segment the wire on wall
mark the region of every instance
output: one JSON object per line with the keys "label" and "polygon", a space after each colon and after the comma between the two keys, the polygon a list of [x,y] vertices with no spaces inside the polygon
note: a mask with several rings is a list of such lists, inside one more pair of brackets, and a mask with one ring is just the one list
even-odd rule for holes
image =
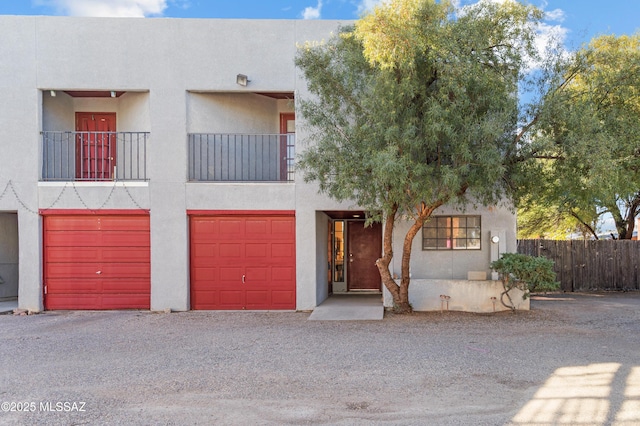
{"label": "wire on wall", "polygon": [[[123,187],[127,195],[137,209],[147,211],[149,210],[142,207],[133,196],[125,184],[120,181],[120,186],[115,182],[111,188],[105,200],[96,208],[89,207],[76,186],[74,182],[65,182],[65,184],[60,192],[50,206],[40,209],[41,212],[55,208],[62,198],[69,186],[71,186],[76,196],[84,208],[93,212],[103,210],[112,198],[117,186]],[[7,195],[10,190],[16,200],[23,209],[29,212],[37,215],[41,213],[37,210],[29,207],[20,197],[12,181],[10,179],[4,187],[4,189],[0,195],[0,201]]]}

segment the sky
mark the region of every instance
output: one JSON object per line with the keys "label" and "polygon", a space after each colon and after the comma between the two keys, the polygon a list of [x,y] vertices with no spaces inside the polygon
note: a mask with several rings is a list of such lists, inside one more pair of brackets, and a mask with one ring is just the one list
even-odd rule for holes
{"label": "sky", "polygon": [[[323,19],[356,20],[382,0],[0,0],[0,15],[47,15],[76,16],[170,18],[220,18],[243,19]],[[538,7],[545,12],[545,22],[540,28],[540,45],[544,45],[548,34],[552,34],[562,40],[567,50],[572,51],[580,47],[596,36],[604,34],[618,35],[640,33],[640,0],[518,0]],[[612,219],[608,217],[600,227],[604,230],[615,230]],[[451,0],[459,7],[475,3],[479,0]],[[506,1],[502,0],[485,0],[490,1]]]}
{"label": "sky", "polygon": [[[178,0],[0,0],[0,15],[52,15],[75,16],[99,16],[193,18],[237,18],[260,19],[334,19],[347,20],[356,19],[382,0]],[[640,31],[640,0],[519,0],[542,8],[546,13],[546,25],[543,31],[551,31],[560,34],[569,50],[573,50],[597,35],[606,34],[632,34]],[[477,2],[475,0],[453,0],[458,6]]]}

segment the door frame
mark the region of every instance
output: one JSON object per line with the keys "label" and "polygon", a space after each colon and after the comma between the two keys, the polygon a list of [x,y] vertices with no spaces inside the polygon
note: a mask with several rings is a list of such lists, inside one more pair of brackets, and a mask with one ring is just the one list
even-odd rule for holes
{"label": "door frame", "polygon": [[280,159],[280,175],[279,177],[280,181],[288,181],[288,164],[289,160],[288,153],[288,143],[289,139],[288,134],[295,134],[295,130],[293,133],[287,131],[287,123],[292,120],[295,122],[295,112],[287,112],[285,113],[280,113]]}
{"label": "door frame", "polygon": [[[366,220],[357,218],[330,218],[329,243],[331,245],[332,249],[330,261],[331,267],[331,287],[332,292],[335,292],[336,287],[333,280],[335,271],[336,262],[336,258],[334,238],[335,222],[341,221],[344,223],[343,236],[343,241],[342,241],[344,253],[343,264],[342,262],[343,268],[344,285],[347,293],[354,292],[382,292],[382,279],[380,279],[380,284],[378,289],[350,289],[349,273],[348,251],[350,244],[348,234],[349,236],[349,227],[357,223],[363,224]],[[382,224],[380,224],[380,236],[382,240],[382,232],[383,234]],[[382,242],[380,243],[380,255],[382,255]]]}

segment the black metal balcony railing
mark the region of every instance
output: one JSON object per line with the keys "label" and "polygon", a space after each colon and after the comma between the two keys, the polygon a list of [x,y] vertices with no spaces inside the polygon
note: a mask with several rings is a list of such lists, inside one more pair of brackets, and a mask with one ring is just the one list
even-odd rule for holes
{"label": "black metal balcony railing", "polygon": [[116,180],[135,181],[147,181],[147,170],[146,161],[149,132],[85,132],[43,131],[42,136],[42,181],[112,181]]}
{"label": "black metal balcony railing", "polygon": [[280,181],[285,182],[294,180],[295,134],[198,134],[188,134],[188,176],[190,181],[233,181],[237,182],[258,181]]}

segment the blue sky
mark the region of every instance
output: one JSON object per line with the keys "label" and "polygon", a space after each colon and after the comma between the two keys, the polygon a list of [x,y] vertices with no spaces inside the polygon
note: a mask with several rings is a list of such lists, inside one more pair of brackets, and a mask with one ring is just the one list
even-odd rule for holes
{"label": "blue sky", "polygon": [[[133,16],[199,18],[255,18],[278,19],[357,19],[361,13],[373,7],[379,0],[180,0],[1,0],[0,5],[0,14],[35,15],[106,16]],[[568,48],[572,49],[600,34],[631,34],[640,30],[640,0],[520,0],[536,5],[547,12],[547,30],[559,31],[564,38]],[[455,0],[455,3],[465,5],[477,0]]]}

